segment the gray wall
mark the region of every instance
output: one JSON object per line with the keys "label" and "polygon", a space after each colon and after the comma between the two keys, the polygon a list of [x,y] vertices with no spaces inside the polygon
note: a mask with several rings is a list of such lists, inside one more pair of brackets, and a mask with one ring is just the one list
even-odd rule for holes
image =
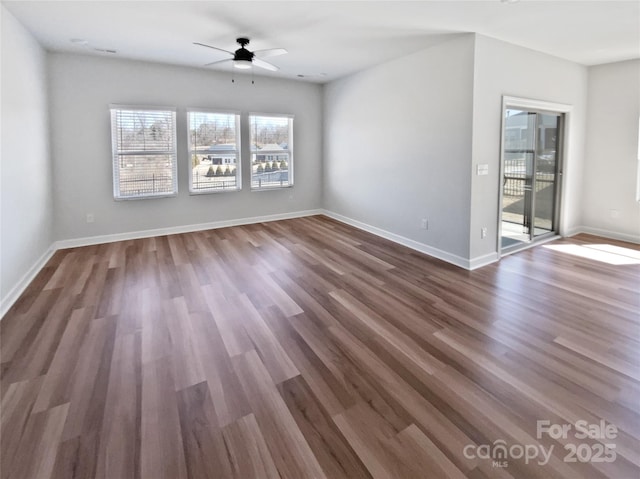
{"label": "gray wall", "polygon": [[[466,258],[469,250],[469,216],[470,212],[473,67],[473,35],[465,35],[455,39],[341,79],[325,86],[324,132],[325,136],[324,181],[324,205],[330,211],[404,237],[444,252]],[[420,229],[421,218],[428,218],[429,230]]]}
{"label": "gray wall", "polygon": [[[260,77],[252,85],[249,76],[236,76],[236,83],[231,83],[231,74],[182,67],[68,54],[50,54],[52,151],[55,168],[55,237],[60,240],[130,232],[315,209],[321,207],[322,135],[322,90],[320,85]],[[295,114],[294,135],[295,186],[291,189],[257,192],[249,192],[249,168],[243,168],[243,191],[190,196],[188,192],[189,162],[187,152],[186,111],[188,107],[214,108],[250,112]],[[109,104],[157,105],[177,107],[178,161],[178,198],[114,201],[112,191],[112,168]],[[248,128],[245,120],[243,135],[243,165],[249,165]],[[95,223],[86,223],[86,213],[95,214]]]}
{"label": "gray wall", "polygon": [[[587,86],[587,67],[480,35],[470,34],[325,85],[325,127],[324,204],[328,210],[470,261],[497,258],[502,99],[503,95],[567,104],[573,107],[568,134],[571,154],[565,160],[561,232],[570,233],[581,225]],[[481,177],[475,174],[476,164],[489,164],[489,174]],[[429,218],[429,231],[419,229],[420,218]],[[488,231],[487,238],[481,239],[480,230],[485,226]]]}
{"label": "gray wall", "polygon": [[13,290],[49,249],[53,241],[51,224],[53,216],[52,189],[48,123],[46,53],[5,7],[0,5],[1,25],[1,66],[2,76],[1,97],[2,137],[0,172],[0,296],[4,309]]}
{"label": "gray wall", "polygon": [[[570,144],[571,156],[565,159],[563,205],[561,233],[570,233],[581,224],[581,190],[584,160],[584,137],[586,113],[587,77],[587,67],[480,35],[476,35],[475,52],[475,74],[473,120],[473,165],[489,164],[489,176],[476,176],[472,170],[472,189],[469,258],[476,258],[497,252],[499,197],[502,99],[503,95],[572,105],[571,123],[567,138]],[[480,230],[485,226],[489,229],[486,239],[481,239]]]}
{"label": "gray wall", "polygon": [[589,68],[588,118],[587,125],[586,158],[583,195],[583,225],[590,231],[640,242],[640,204],[636,199],[636,183],[638,179],[638,133],[640,117],[640,60],[636,60],[596,66]]}

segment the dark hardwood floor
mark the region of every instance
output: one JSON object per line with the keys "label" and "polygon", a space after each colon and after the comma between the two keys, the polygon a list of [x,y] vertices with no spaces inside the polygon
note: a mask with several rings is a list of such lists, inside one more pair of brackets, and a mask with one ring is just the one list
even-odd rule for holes
{"label": "dark hardwood floor", "polygon": [[[59,250],[1,322],[1,478],[347,478],[640,478],[640,247],[584,235],[527,250],[475,271],[468,272],[321,216],[291,220]],[[577,438],[580,426],[602,424],[609,425],[608,436]],[[553,437],[564,425],[567,437]]]}

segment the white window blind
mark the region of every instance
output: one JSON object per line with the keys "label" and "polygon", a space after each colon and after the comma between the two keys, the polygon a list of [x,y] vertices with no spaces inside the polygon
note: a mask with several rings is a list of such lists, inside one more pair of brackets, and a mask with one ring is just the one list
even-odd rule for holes
{"label": "white window blind", "polygon": [[176,116],[174,110],[113,106],[111,110],[114,192],[114,199],[131,199],[173,196],[177,194],[176,128],[175,121]]}
{"label": "white window blind", "polygon": [[293,117],[282,115],[267,115],[251,114],[250,119],[251,145],[251,188],[255,190],[288,187],[293,185]]}
{"label": "white window blind", "polygon": [[235,191],[241,189],[240,160],[240,118],[239,114],[205,111],[188,111],[189,135],[189,159],[191,171],[190,180],[190,193],[206,193],[224,191]]}

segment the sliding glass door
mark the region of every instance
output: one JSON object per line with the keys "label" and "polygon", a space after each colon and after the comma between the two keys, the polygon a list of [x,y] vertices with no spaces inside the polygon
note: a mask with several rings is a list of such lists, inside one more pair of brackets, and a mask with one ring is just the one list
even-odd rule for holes
{"label": "sliding glass door", "polygon": [[502,233],[502,249],[517,248],[532,242],[537,238],[555,233],[557,226],[557,216],[559,192],[558,181],[561,145],[562,121],[562,114],[511,108],[506,108],[504,122],[503,183],[501,229]]}
{"label": "sliding glass door", "polygon": [[537,148],[534,157],[534,175],[533,212],[532,216],[533,222],[532,232],[534,237],[554,231],[555,220],[558,165],[558,134],[561,124],[561,118],[560,114],[538,113],[537,118]]}

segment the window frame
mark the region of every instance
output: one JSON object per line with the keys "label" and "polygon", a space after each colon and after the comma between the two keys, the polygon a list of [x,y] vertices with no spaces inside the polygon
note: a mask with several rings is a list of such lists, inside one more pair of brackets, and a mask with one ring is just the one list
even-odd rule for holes
{"label": "window frame", "polygon": [[[110,104],[109,106],[112,152],[111,158],[112,164],[113,197],[115,201],[125,201],[177,197],[178,193],[177,136],[177,108],[169,106],[145,105],[117,104]],[[172,126],[172,147],[167,150],[139,150],[122,153],[118,149],[118,138],[117,111],[144,112],[165,112],[171,114]],[[172,176],[171,180],[172,184],[172,192],[152,193],[131,196],[123,196],[121,192],[121,178],[119,162],[120,156],[136,156],[155,155],[170,155],[172,164],[171,169]]]}
{"label": "window frame", "polygon": [[[192,107],[186,108],[187,147],[187,161],[189,174],[188,184],[189,182],[189,195],[195,195],[217,194],[237,192],[242,190],[242,115],[240,111],[214,108]],[[213,190],[215,189],[197,190],[193,190],[193,169],[191,165],[192,144],[190,114],[192,113],[201,113],[227,115],[234,115],[236,123],[236,149],[232,151],[236,152],[236,188],[223,189]]]}
{"label": "window frame", "polygon": [[[250,192],[257,192],[279,190],[294,187],[294,151],[293,128],[293,122],[295,117],[293,114],[279,113],[249,112],[247,118],[249,133],[250,152],[249,154],[250,176]],[[287,186],[274,186],[254,187],[253,176],[253,149],[251,125],[253,117],[280,118],[278,119],[287,118],[289,122],[288,142],[286,150],[259,150],[266,154],[281,154],[286,153],[288,156],[288,172],[289,178]]]}
{"label": "window frame", "polygon": [[636,176],[636,202],[640,203],[640,115],[638,118],[638,126],[637,133],[638,131],[637,144],[637,154],[636,169],[637,167]]}

